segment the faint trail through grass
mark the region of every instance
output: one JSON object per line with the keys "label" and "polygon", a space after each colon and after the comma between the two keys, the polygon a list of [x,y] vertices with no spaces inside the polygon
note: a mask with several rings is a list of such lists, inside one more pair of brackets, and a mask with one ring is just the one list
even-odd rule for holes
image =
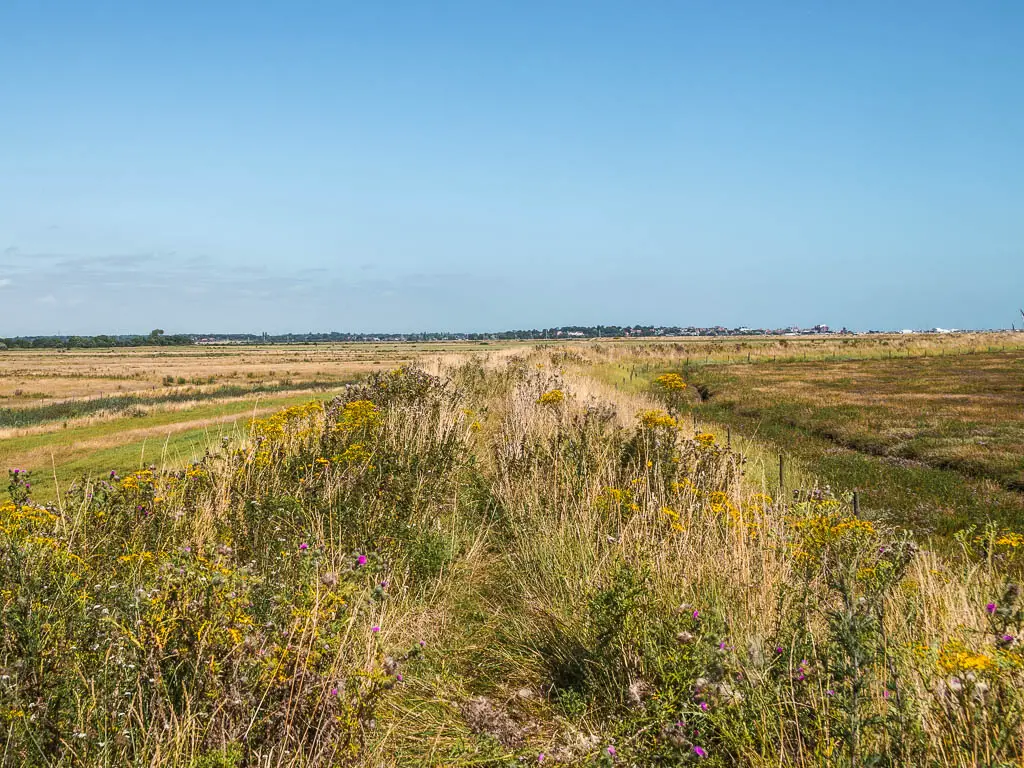
{"label": "faint trail through grass", "polygon": [[248,387],[241,385],[224,385],[211,390],[180,389],[157,395],[141,395],[127,394],[88,399],[76,399],[34,407],[16,408],[0,408],[0,428],[21,428],[82,417],[104,412],[122,414],[134,408],[173,403],[200,402],[256,395],[298,391],[323,390],[339,386],[337,382],[303,382],[292,384],[286,383],[257,385]]}
{"label": "faint trail through grass", "polygon": [[[0,464],[10,468],[17,467],[36,471],[37,495],[40,499],[53,497],[55,472],[60,486],[84,474],[102,473],[114,469],[121,471],[136,468],[144,462],[175,463],[174,459],[188,460],[198,447],[199,455],[209,442],[219,440],[224,433],[244,434],[247,419],[311,400],[310,395],[292,395],[258,398],[202,406],[187,410],[156,413],[128,421],[124,419],[9,439],[0,442]],[[321,399],[333,396],[333,391],[318,395]]]}

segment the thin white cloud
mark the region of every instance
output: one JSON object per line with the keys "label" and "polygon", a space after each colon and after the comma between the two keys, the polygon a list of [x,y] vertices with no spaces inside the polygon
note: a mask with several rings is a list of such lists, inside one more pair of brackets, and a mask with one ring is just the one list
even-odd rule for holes
{"label": "thin white cloud", "polygon": [[6,287],[11,285],[12,283],[11,279],[5,278],[0,278],[0,288]]}

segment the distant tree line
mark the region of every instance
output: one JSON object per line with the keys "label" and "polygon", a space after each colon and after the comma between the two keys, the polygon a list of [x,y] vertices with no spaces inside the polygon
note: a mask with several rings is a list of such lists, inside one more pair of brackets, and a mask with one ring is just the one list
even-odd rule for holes
{"label": "distant tree line", "polygon": [[[599,325],[595,326],[564,326],[555,328],[510,330],[497,332],[349,333],[338,332],[294,334],[213,334],[167,335],[159,328],[146,335],[43,336],[0,339],[0,349],[101,348],[151,346],[185,346],[195,344],[298,344],[344,342],[418,342],[451,341],[529,340],[701,336],[751,336],[788,333],[800,330],[794,327],[775,329],[755,328],[695,327],[636,325],[632,326]],[[829,333],[826,325],[800,331],[807,333]]]}
{"label": "distant tree line", "polygon": [[[556,328],[511,330],[496,332],[431,332],[409,333],[344,333],[340,332],[293,334],[214,334],[196,337],[200,343],[212,343],[219,341],[238,343],[280,343],[285,344],[306,343],[353,342],[421,342],[444,341],[531,340],[576,338],[594,338],[683,335],[689,332],[695,335],[700,331],[715,333],[717,329],[686,329],[677,327],[639,326],[567,326]],[[729,332],[721,327],[720,332]]]}
{"label": "distant tree line", "polygon": [[567,326],[539,329],[522,329],[491,332],[361,333],[344,333],[340,332],[272,335],[268,334],[215,334],[197,337],[198,343],[215,343],[219,341],[237,343],[279,343],[283,344],[345,342],[411,342],[456,341],[576,339],[638,337],[711,336],[745,336],[776,335],[794,332],[809,333],[831,333],[826,325],[807,329],[789,327],[776,329],[739,327],[730,329],[723,326],[697,327],[638,325],[627,326],[607,325],[591,326]]}
{"label": "distant tree line", "polygon": [[0,340],[0,348],[17,349],[60,349],[83,348],[104,348],[154,346],[185,346],[195,344],[196,337],[192,335],[167,335],[162,329],[156,329],[147,335],[45,336],[7,338]]}

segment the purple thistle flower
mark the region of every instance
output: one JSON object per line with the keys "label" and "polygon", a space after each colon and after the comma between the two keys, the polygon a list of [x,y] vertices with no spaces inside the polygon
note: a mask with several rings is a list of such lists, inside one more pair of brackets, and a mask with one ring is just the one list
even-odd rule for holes
{"label": "purple thistle flower", "polygon": [[367,561],[367,557],[364,555],[359,555],[357,559],[357,566],[362,566],[366,565]]}
{"label": "purple thistle flower", "polygon": [[693,619],[698,620],[700,615],[698,610],[694,610],[692,615]]}
{"label": "purple thistle flower", "polygon": [[709,710],[709,705],[706,701],[702,701],[699,705],[700,709],[705,712]]}
{"label": "purple thistle flower", "polygon": [[613,757],[617,754],[616,750],[614,746],[609,746],[608,745],[607,750],[608,755]]}
{"label": "purple thistle flower", "polygon": [[339,694],[338,688],[336,687],[335,687],[331,689],[330,694],[332,696],[337,697]]}
{"label": "purple thistle flower", "polygon": [[375,626],[371,627],[371,631],[375,634],[379,633],[381,628],[377,625],[373,625]]}
{"label": "purple thistle flower", "polygon": [[777,646],[774,651],[778,654],[783,654],[784,650],[781,646]]}
{"label": "purple thistle flower", "polygon": [[997,605],[993,602],[991,602],[986,605],[986,610],[990,615],[995,613]]}
{"label": "purple thistle flower", "polygon": [[543,762],[545,758],[545,754],[541,752],[538,756],[538,763]]}
{"label": "purple thistle flower", "polygon": [[398,673],[396,676],[396,680],[399,682],[403,682],[404,678],[402,674]]}
{"label": "purple thistle flower", "polygon": [[708,755],[705,750],[699,746],[694,746],[693,749],[694,754],[699,758],[704,758]]}

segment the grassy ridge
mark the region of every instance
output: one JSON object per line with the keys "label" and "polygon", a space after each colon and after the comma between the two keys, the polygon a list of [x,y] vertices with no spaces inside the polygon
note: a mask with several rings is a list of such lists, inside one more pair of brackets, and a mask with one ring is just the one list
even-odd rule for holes
{"label": "grassy ridge", "polygon": [[11,502],[0,508],[0,725],[5,765],[289,766],[554,765],[997,765],[1021,760],[1024,666],[1020,596],[1008,579],[1024,537],[996,530],[966,535],[948,558],[920,548],[896,529],[852,517],[848,506],[801,476],[786,478],[800,498],[772,499],[771,464],[742,439],[731,450],[710,434],[689,432],[647,395],[618,392],[570,369],[554,349],[521,357],[477,359],[429,375],[411,370],[376,376],[333,402],[298,405],[254,424],[248,442],[215,452],[183,470],[109,477],[63,497],[59,506],[39,508],[21,476],[11,477]]}

